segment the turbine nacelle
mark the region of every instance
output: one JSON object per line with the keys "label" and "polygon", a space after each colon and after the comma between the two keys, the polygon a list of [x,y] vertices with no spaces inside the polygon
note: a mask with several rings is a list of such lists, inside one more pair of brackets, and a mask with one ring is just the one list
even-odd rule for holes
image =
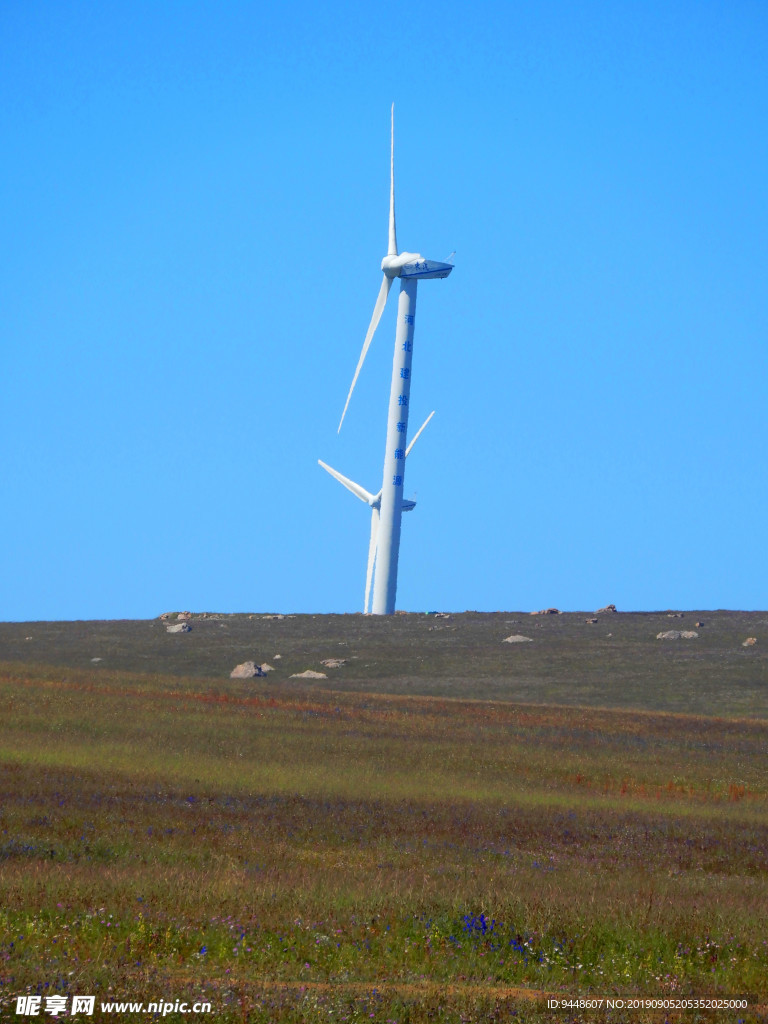
{"label": "turbine nacelle", "polygon": [[398,255],[386,255],[381,262],[381,268],[386,277],[391,280],[397,277],[413,279],[435,279],[447,277],[453,269],[453,264],[426,259],[417,253],[404,252]]}
{"label": "turbine nacelle", "polygon": [[[376,512],[380,511],[381,505],[382,489],[375,496],[360,485],[346,477],[322,461],[318,459],[318,464],[358,498]],[[402,511],[411,511],[416,505],[416,500],[402,499]]]}
{"label": "turbine nacelle", "polygon": [[414,260],[407,263],[402,266],[399,272],[400,278],[417,279],[441,279],[447,277],[454,268],[453,264],[426,259],[419,257]]}
{"label": "turbine nacelle", "polygon": [[[380,490],[376,496],[370,501],[368,503],[371,508],[380,511],[381,505],[382,490]],[[401,504],[403,512],[411,511],[416,505],[416,500],[403,499]]]}

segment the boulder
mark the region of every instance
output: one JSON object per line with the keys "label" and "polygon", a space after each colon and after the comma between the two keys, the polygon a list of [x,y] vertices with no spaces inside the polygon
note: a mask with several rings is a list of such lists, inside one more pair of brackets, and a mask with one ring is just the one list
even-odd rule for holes
{"label": "boulder", "polygon": [[529,638],[522,635],[516,634],[508,637],[501,641],[505,643],[516,643],[533,642],[532,638]]}
{"label": "boulder", "polygon": [[261,669],[262,674],[266,675],[269,671],[270,672],[274,671],[274,667],[265,662],[258,667]]}
{"label": "boulder", "polygon": [[327,679],[327,674],[316,672],[311,670],[307,670],[301,673],[292,674],[289,678],[312,679]]}
{"label": "boulder", "polygon": [[757,644],[757,638],[753,637],[748,637],[742,644],[742,646],[753,646]]}
{"label": "boulder", "polygon": [[186,621],[192,619],[192,613],[189,611],[183,611],[178,613],[177,617],[177,621]]}
{"label": "boulder", "polygon": [[599,620],[595,617],[591,618],[589,618],[584,621],[588,624],[596,624]]}
{"label": "boulder", "polygon": [[320,663],[326,667],[334,669],[341,667],[346,664],[346,659],[334,658],[330,658],[322,661]]}
{"label": "boulder", "polygon": [[698,638],[699,634],[697,632],[688,630],[684,631],[673,630],[658,632],[656,639],[668,639],[670,640],[683,638],[686,639],[693,639]]}
{"label": "boulder", "polygon": [[602,608],[600,608],[594,613],[597,615],[603,614],[616,613],[617,611],[615,604],[610,604]]}
{"label": "boulder", "polygon": [[540,611],[536,611],[529,613],[532,615],[539,615],[560,614],[559,610],[555,607],[551,607]]}
{"label": "boulder", "polygon": [[262,677],[266,674],[260,666],[256,665],[254,661],[247,661],[236,666],[230,673],[230,678],[238,678],[242,679],[249,678]]}
{"label": "boulder", "polygon": [[166,629],[168,633],[186,633],[190,632],[192,627],[186,622],[175,623],[171,625],[167,625]]}

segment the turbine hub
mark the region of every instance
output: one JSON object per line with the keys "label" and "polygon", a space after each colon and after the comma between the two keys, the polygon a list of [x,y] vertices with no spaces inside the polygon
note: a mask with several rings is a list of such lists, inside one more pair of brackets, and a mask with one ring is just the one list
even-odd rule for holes
{"label": "turbine hub", "polygon": [[403,252],[398,255],[388,255],[383,258],[381,264],[381,268],[384,274],[389,278],[394,278],[400,276],[402,267],[414,261],[421,259],[420,254],[416,253]]}

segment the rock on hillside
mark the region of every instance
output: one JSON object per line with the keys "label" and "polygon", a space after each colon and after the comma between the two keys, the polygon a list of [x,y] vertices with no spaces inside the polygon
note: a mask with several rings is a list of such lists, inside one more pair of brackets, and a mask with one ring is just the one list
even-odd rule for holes
{"label": "rock on hillside", "polygon": [[249,678],[262,677],[266,674],[260,666],[256,665],[254,661],[247,661],[236,666],[230,674],[230,678]]}

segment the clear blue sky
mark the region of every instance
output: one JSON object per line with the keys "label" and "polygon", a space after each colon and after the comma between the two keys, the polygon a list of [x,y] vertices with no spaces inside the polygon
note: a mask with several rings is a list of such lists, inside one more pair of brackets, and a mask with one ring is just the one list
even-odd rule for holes
{"label": "clear blue sky", "polygon": [[439,259],[457,250],[452,277],[420,286],[414,350],[411,426],[437,411],[409,460],[405,492],[419,503],[404,521],[397,606],[411,610],[587,609],[614,601],[620,609],[768,607],[767,536],[768,7],[760,0],[536,0],[429,4],[88,1],[6,0],[0,7],[0,216],[3,238],[0,284],[0,619],[149,617],[166,610],[341,612],[362,608],[370,513],[316,465],[319,457],[375,492],[381,481],[396,290],[380,327],[339,438],[336,429],[380,282],[387,237],[390,103],[395,102],[399,246]]}

